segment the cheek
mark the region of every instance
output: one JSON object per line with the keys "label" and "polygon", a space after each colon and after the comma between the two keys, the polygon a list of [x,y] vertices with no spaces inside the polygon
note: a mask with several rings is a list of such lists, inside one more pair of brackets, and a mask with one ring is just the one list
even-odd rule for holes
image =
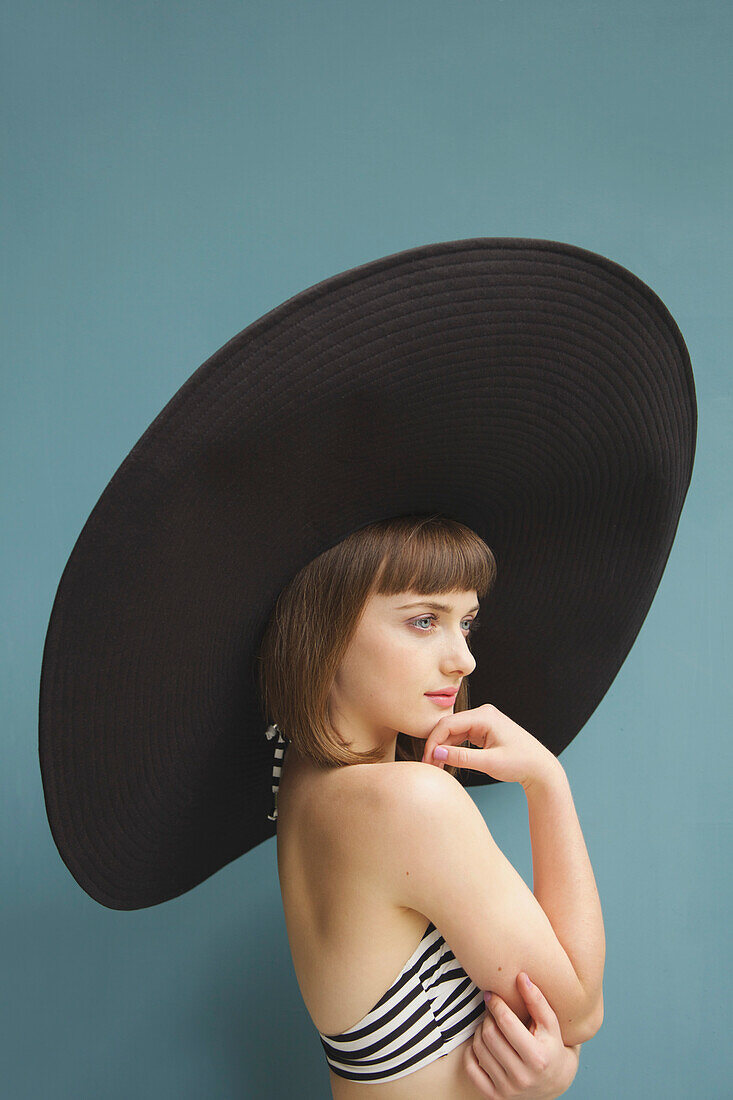
{"label": "cheek", "polygon": [[390,656],[392,665],[399,674],[403,676],[415,675],[419,671],[422,654],[419,647],[414,644],[411,639],[401,641],[394,646]]}
{"label": "cheek", "polygon": [[374,634],[365,632],[355,640],[342,665],[342,680],[349,690],[357,695],[372,695],[375,690],[384,691],[388,685],[401,677],[404,669],[408,664],[405,648],[393,635],[381,631]]}
{"label": "cheek", "polygon": [[413,683],[422,683],[425,674],[424,669],[429,647],[427,639],[411,636],[409,629],[404,633],[398,633],[390,638],[387,645],[383,647],[380,656],[381,665],[395,684],[395,688]]}
{"label": "cheek", "polygon": [[418,687],[423,684],[425,677],[425,665],[429,647],[428,640],[412,632],[410,628],[405,626],[392,629],[381,628],[374,632],[365,630],[355,639],[342,667],[342,685],[351,693],[360,698],[374,698],[378,696],[391,702],[404,697],[405,689],[414,684]]}
{"label": "cheek", "polygon": [[402,679],[410,666],[410,661],[408,648],[398,640],[390,637],[386,638],[383,637],[380,642],[372,651],[367,663],[368,672],[367,674],[370,679],[378,678],[381,682],[389,681],[396,682]]}
{"label": "cheek", "polygon": [[360,668],[363,674],[363,683],[368,686],[370,693],[377,692],[398,697],[411,680],[420,680],[419,649],[410,637],[397,632],[382,632],[374,644],[364,648],[360,654]]}

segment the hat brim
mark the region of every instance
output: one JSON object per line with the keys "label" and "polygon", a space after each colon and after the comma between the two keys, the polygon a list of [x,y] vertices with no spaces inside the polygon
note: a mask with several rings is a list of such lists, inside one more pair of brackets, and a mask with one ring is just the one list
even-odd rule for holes
{"label": "hat brim", "polygon": [[[498,560],[498,578],[472,648],[478,664],[470,679],[471,707],[490,700],[559,754],[583,727],[616,676],[646,616],[670,553],[694,461],[697,414],[690,358],[678,327],[656,294],[623,266],[576,246],[545,240],[479,238],[416,247],[345,271],[301,292],[244,329],[196,370],[153,421],[113,476],[85,523],[61,577],[47,630],[40,684],[39,753],[48,820],[59,852],[75,879],[92,898],[113,909],[140,909],[178,896],[276,832],[269,814],[272,753],[257,695],[254,657],[278,593],[301,567],[353,531],[382,517],[439,512],[467,524],[489,544]],[[477,773],[461,773],[467,786],[490,781]]]}

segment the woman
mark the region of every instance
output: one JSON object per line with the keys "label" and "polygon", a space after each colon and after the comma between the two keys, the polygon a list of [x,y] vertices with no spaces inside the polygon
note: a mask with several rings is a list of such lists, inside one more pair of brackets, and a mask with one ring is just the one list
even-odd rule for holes
{"label": "woman", "polygon": [[[321,1035],[338,1100],[361,1095],[506,1096],[523,1081],[526,1095],[555,1095],[564,1083],[537,1068],[559,1033],[571,1047],[595,1033],[602,1014],[603,928],[597,894],[564,772],[556,759],[593,714],[633,645],[664,572],[692,473],[697,417],[692,365],[679,328],[656,294],[623,266],[574,245],[545,240],[479,237],[424,245],[362,264],[301,291],[227,341],[180,388],[127,456],[90,515],[63,572],[46,635],[39,701],[39,753],[49,825],[61,856],[81,887],[99,903],[117,909],[143,908],[177,898],[272,835],[282,743],[272,752],[261,728],[293,740],[284,769],[277,852],[290,945],[304,1000]],[[534,897],[505,860],[464,788],[496,780],[520,782],[526,792],[534,863]],[[534,1044],[519,1030],[530,1018],[519,976],[526,971],[550,1003],[536,1008]],[[480,600],[486,601],[477,668],[468,642]],[[398,1017],[402,989],[414,994],[416,1018]],[[426,697],[458,687],[453,708]],[[484,706],[469,710],[467,679],[475,695]],[[482,991],[496,993],[485,1014]]]}
{"label": "woman", "polygon": [[[602,1020],[603,926],[597,892],[564,772],[557,758],[530,734],[490,706],[468,711],[468,677],[476,666],[469,639],[479,627],[478,602],[489,595],[497,571],[491,549],[461,523],[438,517],[399,517],[362,528],[303,568],[281,594],[263,640],[259,663],[263,703],[291,744],[275,776],[278,870],[293,962],[305,1004],[322,1038],[335,1100],[355,1100],[363,1094],[393,1100],[405,1097],[558,1096],[570,1085],[577,1065],[577,1045],[596,1033]],[[535,867],[535,897],[498,849],[468,793],[455,778],[456,764],[522,784],[527,794]],[[530,1038],[524,969],[544,991],[559,1023],[543,1075]],[[508,1041],[484,1014],[483,988],[495,993],[493,1011],[511,1021]],[[457,691],[455,699],[430,696],[442,689]],[[458,751],[466,740],[483,748]]]}

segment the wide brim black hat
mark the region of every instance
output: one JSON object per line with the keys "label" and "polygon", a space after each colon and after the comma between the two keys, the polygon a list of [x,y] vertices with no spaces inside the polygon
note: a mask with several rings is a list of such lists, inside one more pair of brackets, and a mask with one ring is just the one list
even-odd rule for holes
{"label": "wide brim black hat", "polygon": [[[47,815],[58,851],[79,885],[99,903],[118,910],[151,906],[180,895],[276,832],[270,811],[273,751],[258,697],[255,656],[279,592],[304,565],[357,529],[387,516],[437,514],[464,522],[487,542],[497,558],[498,577],[472,648],[478,665],[470,678],[471,707],[490,701],[559,754],[582,728],[614,680],[645,619],[670,553],[694,463],[697,413],[690,359],[679,329],[659,296],[623,266],[579,247],[541,239],[479,238],[436,243],[392,254],[328,278],[285,301],[232,338],[190,376],[135,444],[92,509],[63,571],[48,625],[40,682],[39,753]],[[491,782],[486,775],[461,772],[466,786]]]}

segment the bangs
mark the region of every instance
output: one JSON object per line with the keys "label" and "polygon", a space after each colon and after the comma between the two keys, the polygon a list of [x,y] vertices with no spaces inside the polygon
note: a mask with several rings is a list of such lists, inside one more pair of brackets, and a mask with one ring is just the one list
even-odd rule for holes
{"label": "bangs", "polygon": [[383,531],[379,531],[380,524],[373,525],[374,535],[381,535],[382,557],[373,591],[382,595],[394,595],[408,590],[423,594],[476,590],[479,599],[483,599],[493,586],[497,571],[494,555],[486,543],[468,527],[442,516],[435,515],[423,518],[405,516],[385,521]]}

